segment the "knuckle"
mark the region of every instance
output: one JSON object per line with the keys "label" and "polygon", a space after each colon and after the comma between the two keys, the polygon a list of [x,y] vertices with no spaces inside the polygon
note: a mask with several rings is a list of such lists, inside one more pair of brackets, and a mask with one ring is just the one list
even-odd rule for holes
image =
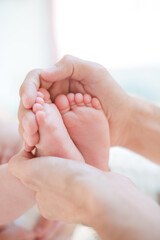
{"label": "knuckle", "polygon": [[95,65],[97,71],[100,71],[105,73],[106,72],[108,71],[106,69],[103,65],[99,64],[96,63],[96,67]]}
{"label": "knuckle", "polygon": [[38,77],[36,76],[40,74],[42,70],[40,69],[34,69],[29,72],[28,73],[25,79],[32,77]]}
{"label": "knuckle", "polygon": [[39,76],[42,71],[42,69],[34,69],[29,72],[28,73],[25,78],[25,79],[20,88],[19,92],[20,98],[25,90],[25,82],[29,80],[28,79],[32,78],[36,78],[39,77]]}
{"label": "knuckle", "polygon": [[72,55],[67,54],[63,56],[62,60],[65,62],[72,62],[74,58]]}

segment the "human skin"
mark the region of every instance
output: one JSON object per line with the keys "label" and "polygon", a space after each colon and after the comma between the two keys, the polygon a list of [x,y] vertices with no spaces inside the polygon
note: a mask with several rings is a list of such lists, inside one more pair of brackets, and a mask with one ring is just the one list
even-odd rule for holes
{"label": "human skin", "polygon": [[[34,239],[49,240],[53,235],[56,240],[56,238],[61,239],[60,236],[65,240],[63,233],[66,229],[63,224],[59,224],[55,221],[49,221],[41,217],[39,219],[33,231],[29,231],[21,227],[17,226],[12,223],[5,225],[1,225],[3,223],[7,223],[21,215],[32,206],[35,201],[33,197],[30,203],[30,198],[35,194],[27,188],[21,183],[12,175],[8,171],[8,165],[6,164],[11,157],[16,154],[22,145],[18,132],[18,124],[14,119],[6,121],[7,116],[5,116],[4,112],[0,111],[1,115],[0,128],[0,165],[5,164],[4,166],[0,166],[0,180],[1,184],[0,188],[1,190],[0,207],[0,239],[11,240],[22,240],[22,238],[25,240],[32,240]],[[70,227],[70,232],[74,229]],[[21,201],[24,201],[19,204],[16,204]],[[6,214],[6,209],[9,214]],[[11,209],[8,208],[11,207]]]}
{"label": "human skin", "polygon": [[[35,203],[35,192],[32,190],[24,186],[16,177],[12,175],[8,169],[8,164],[3,164],[0,168],[0,181],[1,185],[0,187],[1,191],[0,204],[0,227],[4,226],[3,229],[0,229],[0,239],[13,240],[21,240],[23,235],[23,239],[30,240],[36,239],[40,239],[49,240],[51,235],[55,237],[53,238],[66,239],[63,234],[64,228],[63,224],[58,225],[55,221],[49,221],[40,217],[33,231],[28,231],[20,227],[13,225],[15,224],[10,224],[5,226],[3,225],[7,224],[23,214],[32,207]],[[70,226],[70,235],[73,230]]]}
{"label": "human skin", "polygon": [[36,198],[41,214],[48,219],[60,219],[70,223],[82,223],[94,228],[102,239],[123,240],[139,240],[143,239],[150,240],[160,240],[160,230],[159,226],[160,218],[160,209],[158,205],[139,191],[129,179],[119,174],[113,173],[106,173],[93,167],[92,166],[71,160],[49,157],[31,158],[33,157],[30,153],[22,152],[20,154],[12,158],[9,164],[11,172],[23,182],[28,187],[36,192]]}
{"label": "human skin", "polygon": [[[35,93],[40,86],[49,89],[53,100],[59,93],[76,92],[89,93],[93,96],[97,96],[101,102],[107,118],[108,118],[109,122],[111,137],[111,142],[112,146],[118,145],[121,146],[126,147],[147,157],[157,162],[159,161],[159,154],[160,156],[158,141],[159,143],[159,125],[159,108],[152,104],[126,94],[116,83],[109,74],[102,66],[77,59],[70,56],[64,58],[53,68],[44,72],[41,70],[32,71],[27,77],[23,85],[22,85],[20,93],[22,98],[19,113],[20,122],[26,112],[31,114],[30,109],[36,97]],[[154,239],[153,232],[158,235],[155,239],[159,238],[159,233],[157,230],[157,221],[159,221],[159,209],[155,209],[155,205],[149,201],[146,207],[142,203],[142,210],[139,214],[139,209],[131,204],[131,198],[130,201],[127,197],[128,205],[126,201],[126,209],[122,209],[126,212],[132,215],[135,220],[131,223],[126,215],[127,222],[129,226],[129,231],[120,225],[120,228],[118,232],[121,236],[124,235],[127,240],[126,233],[133,235],[134,239],[138,239],[142,237],[146,239],[151,239],[151,233]],[[149,229],[150,224],[148,218],[152,219],[155,215],[154,221],[156,229],[155,230],[149,233],[146,231],[146,236],[143,235],[144,229]],[[137,219],[142,219],[141,224],[137,226]],[[20,126],[20,133],[23,134],[22,126]],[[101,236],[104,234],[96,227]],[[135,191],[135,195],[139,196],[139,192]],[[146,213],[153,215],[146,217]],[[123,205],[117,203],[117,207]],[[103,218],[99,222],[104,223]],[[124,194],[122,190],[121,197]],[[147,207],[149,209],[149,213],[146,209]],[[138,202],[140,202],[138,196]],[[99,229],[102,229],[101,225]]]}
{"label": "human skin", "polygon": [[[3,164],[7,163],[10,158],[19,151],[20,148],[22,144],[18,133],[18,126],[17,122],[13,119],[11,120],[4,111],[0,111],[1,120],[0,123],[0,165]],[[11,240],[21,240],[22,238],[28,240],[33,240],[36,236],[34,232],[30,231],[27,230],[22,227],[14,225],[14,223],[13,223],[1,226],[0,227],[0,239]],[[1,178],[1,188],[0,186],[1,192],[1,197],[3,194],[3,188],[4,190],[3,184],[7,184],[3,181],[5,181],[4,177],[2,180]],[[14,180],[13,176],[11,177],[10,178],[7,170],[7,180],[11,179]],[[0,172],[4,172],[4,168],[1,169],[1,166],[0,168]],[[13,191],[13,185],[11,184],[12,185],[10,191]],[[17,178],[15,182],[16,184],[17,182]],[[4,206],[2,204],[0,208]],[[3,210],[1,210],[1,213],[3,213]]]}
{"label": "human skin", "polygon": [[35,233],[27,230],[22,227],[14,225],[14,223],[6,225],[3,229],[0,230],[0,239],[3,240],[23,240],[21,239],[26,240],[34,240],[36,236]]}
{"label": "human skin", "polygon": [[12,221],[23,214],[32,207],[35,203],[35,196],[34,192],[24,186],[17,178],[12,175],[8,169],[8,164],[4,164],[0,166],[0,187],[1,191],[0,204],[0,225],[3,225],[8,223]]}
{"label": "human skin", "polygon": [[[8,164],[3,164],[5,165],[0,166],[1,197],[0,198],[0,225],[7,224],[23,214],[32,207],[35,203],[35,194],[33,190],[27,188],[15,177],[8,171]],[[40,218],[35,227],[34,231],[28,231],[20,227],[11,224],[4,226],[4,229],[0,230],[0,239],[13,240],[22,240],[22,236],[24,240],[29,240],[40,239],[49,240],[51,235],[55,237],[53,238],[65,239],[63,234],[64,228],[63,224],[59,225],[54,221],[49,221],[40,217]],[[73,229],[69,228],[73,231]]]}
{"label": "human skin", "polygon": [[[17,121],[13,120],[9,120],[7,121],[6,119],[2,120],[0,118],[0,165],[8,162],[11,157],[19,151],[22,145],[22,144],[18,131],[18,126]],[[1,111],[0,114],[1,116]]]}
{"label": "human skin", "polygon": [[[0,111],[1,120],[0,123],[0,180],[0,190],[1,194],[0,201],[0,225],[6,224],[10,222],[18,217],[28,210],[28,209],[32,207],[35,202],[34,193],[30,190],[26,188],[23,184],[8,171],[8,159],[18,152],[22,144],[18,132],[18,124],[14,119],[12,120],[5,120],[4,116],[5,116],[4,112]],[[5,226],[5,231],[6,232],[2,231],[6,238],[9,232]],[[10,231],[14,231],[14,227],[10,225],[9,227]],[[17,227],[15,231],[18,240],[18,231]],[[22,228],[20,232],[20,236],[22,236]],[[3,233],[0,233],[0,237],[1,235]],[[15,234],[12,234],[12,238],[13,236]],[[25,233],[26,235],[26,230]]]}
{"label": "human skin", "polygon": [[[111,142],[111,146],[121,146],[127,148],[144,156],[155,162],[160,163],[160,150],[159,146],[160,138],[160,108],[153,104],[137,97],[129,95],[120,87],[104,67],[95,63],[86,61],[70,56],[65,56],[51,68],[45,71],[40,69],[31,71],[27,76],[20,90],[21,102],[19,112],[20,127],[19,128],[21,136],[23,136],[22,118],[27,114],[32,118],[35,118],[32,114],[31,110],[36,98],[37,89],[40,87],[45,87],[50,93],[53,101],[58,94],[66,94],[69,92],[74,92],[87,93],[99,99],[109,123]],[[36,134],[38,129],[35,122],[35,126],[33,130],[34,134]]]}

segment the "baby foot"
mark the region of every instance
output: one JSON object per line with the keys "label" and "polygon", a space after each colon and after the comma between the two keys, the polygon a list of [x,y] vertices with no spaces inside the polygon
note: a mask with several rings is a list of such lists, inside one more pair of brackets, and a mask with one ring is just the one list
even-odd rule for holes
{"label": "baby foot", "polygon": [[109,127],[108,122],[101,107],[99,100],[97,98],[93,98],[87,94],[83,95],[79,93],[76,94],[70,93],[67,96],[63,95],[56,96],[55,103],[61,114],[65,125],[71,138],[83,156],[85,160],[85,162],[98,168],[104,171],[109,170],[108,166],[109,154],[110,141],[109,134]]}
{"label": "baby foot", "polygon": [[[33,111],[35,115],[37,122],[39,135],[36,139],[32,139],[32,135],[30,136],[24,133],[24,137],[28,145],[31,146],[33,142],[36,143],[36,155],[39,156],[54,156],[59,157],[76,160],[79,161],[84,161],[82,156],[72,141],[63,122],[61,115],[58,110],[55,104],[51,103],[50,96],[47,90],[41,88],[37,94],[37,98],[35,103],[33,106]],[[24,125],[24,131],[25,129],[25,123]],[[29,125],[32,126],[32,124]]]}

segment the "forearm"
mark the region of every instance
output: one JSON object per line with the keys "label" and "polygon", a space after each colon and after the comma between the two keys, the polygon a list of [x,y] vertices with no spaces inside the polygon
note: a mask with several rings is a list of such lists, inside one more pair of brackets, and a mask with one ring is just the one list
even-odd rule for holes
{"label": "forearm", "polygon": [[35,202],[34,196],[34,192],[26,188],[16,177],[12,176],[8,169],[8,164],[5,164],[0,166],[0,194],[1,192],[0,199],[0,225],[2,225],[12,221],[21,215],[33,206]]}
{"label": "forearm", "polygon": [[[122,217],[118,223],[117,219],[115,219],[114,223],[112,222],[109,226],[108,215],[106,218],[105,214],[107,214],[104,209],[102,218],[99,218],[99,224],[95,224],[94,228],[102,240],[142,240],[140,239],[150,240],[154,239],[155,240],[159,240],[160,238],[160,230],[159,226],[160,218],[160,210],[156,211],[156,208],[153,207],[154,205],[152,207],[148,205],[149,209],[145,209],[146,212],[142,213],[139,208],[142,206],[138,206],[137,209],[134,209],[135,212],[132,212],[133,209],[126,215],[125,211],[124,214],[120,217]],[[117,218],[119,217],[117,214]]]}
{"label": "forearm", "polygon": [[127,126],[124,130],[125,141],[123,143],[123,147],[127,148],[142,155],[147,158],[155,162],[160,164],[160,111],[160,107],[157,106],[141,98],[136,97],[132,96],[129,104],[129,108],[128,111],[130,115],[128,119],[129,119]]}
{"label": "forearm", "polygon": [[94,184],[94,193],[92,190],[92,197],[90,202],[92,203],[92,211],[88,212],[90,216],[88,225],[94,228],[103,240],[139,240],[143,239],[148,240],[160,240],[160,230],[159,226],[160,220],[160,208],[157,203],[156,203],[136,188],[136,186],[130,182],[127,178],[116,174],[111,173],[106,177],[101,178],[99,175],[99,182],[104,183],[102,188],[102,184]]}

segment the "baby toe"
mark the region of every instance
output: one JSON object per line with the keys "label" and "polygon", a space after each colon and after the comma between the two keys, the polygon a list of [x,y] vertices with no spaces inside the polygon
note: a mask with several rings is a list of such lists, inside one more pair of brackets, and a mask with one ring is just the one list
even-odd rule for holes
{"label": "baby toe", "polygon": [[84,98],[82,94],[80,93],[76,93],[75,96],[75,101],[78,106],[84,106]]}
{"label": "baby toe", "polygon": [[71,108],[72,108],[76,105],[75,100],[75,94],[73,93],[69,93],[68,95],[67,93],[67,97]]}
{"label": "baby toe", "polygon": [[92,98],[92,105],[95,109],[99,110],[102,109],[100,102],[97,98]]}
{"label": "baby toe", "polygon": [[36,102],[33,106],[33,111],[35,114],[39,111],[43,110],[43,106],[41,104],[37,103]]}
{"label": "baby toe", "polygon": [[36,103],[38,103],[42,105],[44,104],[44,102],[43,98],[39,97],[36,98]]}
{"label": "baby toe", "polygon": [[92,107],[91,100],[92,102],[92,97],[88,94],[84,94],[84,102],[86,106],[91,107]]}
{"label": "baby toe", "polygon": [[63,114],[69,111],[70,110],[70,106],[69,101],[67,97],[68,96],[62,95],[58,95],[60,96],[57,96],[55,100],[55,104],[60,112],[62,114]]}
{"label": "baby toe", "polygon": [[39,97],[44,98],[44,97],[43,93],[38,91],[37,93],[37,97]]}
{"label": "baby toe", "polygon": [[47,102],[50,100],[50,95],[48,91],[44,88],[41,88],[37,91],[42,93],[44,97],[44,101]]}

